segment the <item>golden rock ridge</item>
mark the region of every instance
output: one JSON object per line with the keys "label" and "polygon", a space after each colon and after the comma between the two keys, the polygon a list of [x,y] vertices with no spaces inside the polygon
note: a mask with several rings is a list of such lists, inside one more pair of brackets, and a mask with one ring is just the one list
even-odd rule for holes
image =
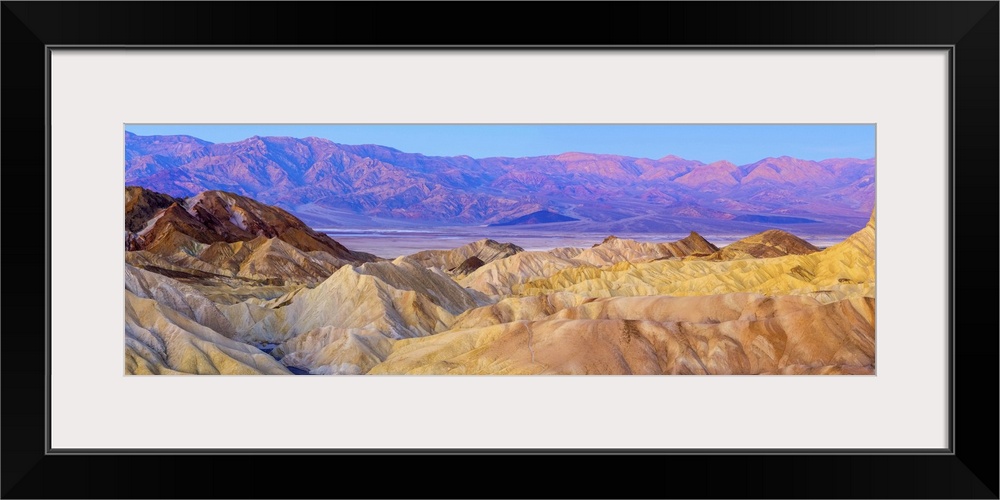
{"label": "golden rock ridge", "polygon": [[[528,251],[485,239],[450,251],[429,251],[388,261],[349,251],[298,228],[301,222],[227,194],[210,207],[214,215],[252,208],[259,222],[249,223],[250,214],[223,221],[238,228],[215,234],[240,236],[231,242],[183,228],[189,217],[175,200],[132,191],[133,228],[145,219],[145,228],[160,228],[154,237],[131,236],[137,247],[126,253],[125,372],[131,374],[290,374],[289,366],[319,374],[867,374],[875,373],[874,211],[867,227],[822,252],[787,232],[767,231],[719,249],[695,233],[673,243],[647,243],[610,237],[592,248]],[[198,224],[214,228],[206,210]],[[475,257],[476,267],[454,272]],[[282,224],[278,237],[266,223]],[[317,241],[334,249],[313,248]],[[258,348],[272,344],[271,355]]]}

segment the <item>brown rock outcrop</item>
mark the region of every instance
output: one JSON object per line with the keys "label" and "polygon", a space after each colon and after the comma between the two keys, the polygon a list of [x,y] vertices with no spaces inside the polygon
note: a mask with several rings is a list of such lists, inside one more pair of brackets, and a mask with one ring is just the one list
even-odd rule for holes
{"label": "brown rock outcrop", "polygon": [[742,239],[731,244],[712,254],[709,258],[713,260],[730,260],[752,258],[764,258],[779,257],[787,255],[804,255],[819,251],[819,248],[796,236],[787,232],[779,230],[769,230]]}

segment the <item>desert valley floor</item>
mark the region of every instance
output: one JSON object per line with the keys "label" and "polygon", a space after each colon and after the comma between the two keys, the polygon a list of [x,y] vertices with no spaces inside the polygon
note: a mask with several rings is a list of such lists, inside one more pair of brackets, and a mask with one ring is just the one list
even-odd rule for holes
{"label": "desert valley floor", "polygon": [[498,238],[485,238],[447,250],[415,251],[396,258],[382,258],[346,244],[314,229],[284,210],[227,192],[210,190],[183,200],[135,186],[126,188],[125,323],[125,373],[130,374],[494,374],[873,374],[875,370],[874,211],[866,227],[821,249],[789,232],[771,230],[728,241],[711,241],[694,232],[670,242],[608,236],[584,246],[523,247]]}

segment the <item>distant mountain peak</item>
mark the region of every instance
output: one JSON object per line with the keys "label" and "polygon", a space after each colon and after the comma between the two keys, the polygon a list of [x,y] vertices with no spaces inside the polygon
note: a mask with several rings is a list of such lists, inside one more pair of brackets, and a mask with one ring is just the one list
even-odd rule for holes
{"label": "distant mountain peak", "polygon": [[578,219],[547,210],[541,210],[503,222],[491,224],[488,226],[536,225],[534,224],[542,224],[577,221]]}
{"label": "distant mountain peak", "polygon": [[[475,159],[465,156],[428,156],[374,144],[344,145],[325,138],[298,138],[256,135],[241,141],[216,145],[184,136],[140,136],[130,133],[126,135],[126,182],[183,199],[214,188],[234,192],[292,212],[317,225],[338,225],[336,213],[391,223],[439,225],[443,223],[461,225],[567,222],[577,219],[591,230],[606,231],[605,223],[627,221],[612,228],[620,232],[675,232],[691,228],[688,219],[698,219],[698,230],[747,232],[800,221],[758,218],[762,214],[785,214],[780,210],[795,207],[794,214],[804,222],[823,221],[812,227],[833,234],[848,234],[859,226],[874,202],[874,161],[844,159],[820,163],[780,156],[738,168],[725,159],[708,164],[671,154],[656,160],[619,155],[578,152],[530,157],[498,157]],[[546,210],[556,215],[537,213],[534,220],[516,221],[519,217]]]}
{"label": "distant mountain peak", "polygon": [[555,156],[555,159],[562,161],[577,161],[582,160],[593,159],[596,155],[591,153],[575,152],[566,152]]}

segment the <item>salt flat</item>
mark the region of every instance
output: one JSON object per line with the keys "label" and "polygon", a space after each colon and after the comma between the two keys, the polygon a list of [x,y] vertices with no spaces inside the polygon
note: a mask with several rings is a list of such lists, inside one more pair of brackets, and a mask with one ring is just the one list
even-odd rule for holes
{"label": "salt flat", "polygon": [[[508,229],[481,227],[442,227],[438,228],[399,230],[371,229],[331,230],[318,229],[352,250],[374,254],[384,258],[393,259],[399,256],[412,254],[425,250],[445,250],[454,248],[486,238],[512,243],[528,251],[545,251],[564,247],[587,248],[600,243],[611,234],[594,232],[576,233],[565,231],[548,231],[536,229],[529,231],[516,231]],[[671,242],[685,237],[688,233],[615,233],[617,237],[644,242]],[[816,246],[824,248],[843,241],[848,235],[807,235],[797,235]],[[720,247],[737,241],[751,234],[701,234],[705,239]]]}

